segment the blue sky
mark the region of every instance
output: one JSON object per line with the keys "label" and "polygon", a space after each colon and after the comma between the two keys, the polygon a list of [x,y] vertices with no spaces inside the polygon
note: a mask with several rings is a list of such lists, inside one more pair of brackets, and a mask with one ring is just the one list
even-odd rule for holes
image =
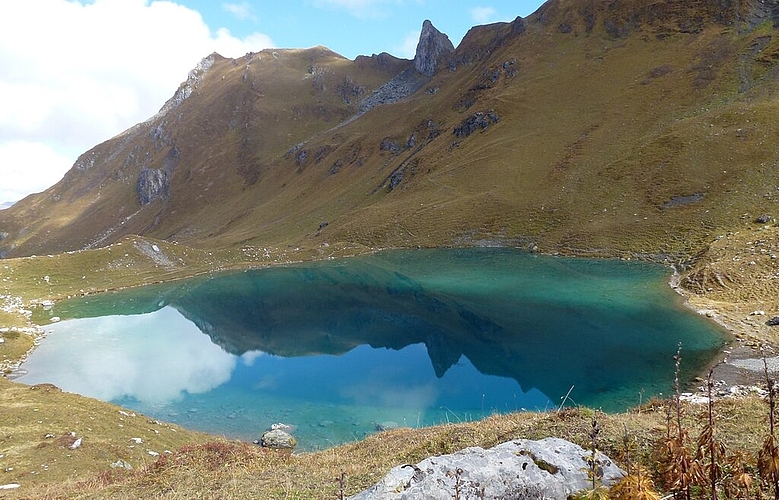
{"label": "blue sky", "polygon": [[206,22],[213,27],[226,27],[234,36],[243,37],[255,32],[267,34],[278,48],[304,48],[323,45],[351,59],[359,55],[387,52],[411,59],[423,20],[429,19],[457,45],[471,26],[501,21],[512,21],[518,16],[526,17],[540,6],[541,0],[485,0],[476,2],[451,0],[315,0],[259,1],[236,0],[224,2],[204,0],[179,0],[185,5],[200,12]]}
{"label": "blue sky", "polygon": [[0,0],[0,167],[0,203],[17,201],[28,194],[42,191],[57,182],[81,154],[130,127],[154,115],[201,59],[215,51],[226,57],[237,57],[267,48],[306,48],[322,44],[348,58],[384,52],[412,59],[423,21],[428,18],[457,45],[471,26],[526,17],[539,7],[542,0],[224,0]]}

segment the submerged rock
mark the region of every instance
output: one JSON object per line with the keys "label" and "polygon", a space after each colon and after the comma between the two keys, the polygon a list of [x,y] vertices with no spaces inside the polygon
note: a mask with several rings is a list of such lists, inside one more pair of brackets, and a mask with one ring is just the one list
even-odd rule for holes
{"label": "submerged rock", "polygon": [[[478,447],[468,448],[454,454],[428,458],[414,466],[409,464],[393,468],[383,479],[371,488],[349,498],[353,500],[427,500],[460,498],[465,499],[501,499],[510,498],[518,500],[543,498],[566,500],[570,495],[589,488],[591,484],[588,474],[588,461],[591,456],[590,452],[571,442],[557,438],[548,438],[538,441],[520,439],[507,442],[486,450]],[[625,472],[604,455],[599,453],[596,458],[602,471],[602,484],[609,487],[624,476]]]}

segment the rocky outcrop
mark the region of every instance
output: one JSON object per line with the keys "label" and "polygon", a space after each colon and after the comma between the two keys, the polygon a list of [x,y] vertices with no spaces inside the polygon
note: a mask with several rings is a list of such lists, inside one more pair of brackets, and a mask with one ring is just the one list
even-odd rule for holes
{"label": "rocky outcrop", "polygon": [[186,81],[181,84],[174,94],[163,106],[154,118],[160,117],[165,115],[185,101],[200,85],[205,75],[214,64],[217,54],[214,53],[202,59],[188,74]]}
{"label": "rocky outcrop", "polygon": [[361,101],[358,116],[381,104],[388,104],[397,102],[414,93],[422,87],[428,80],[413,70],[407,69],[391,79],[377,89],[370,95]]}
{"label": "rocky outcrop", "polygon": [[491,125],[499,121],[499,116],[493,111],[492,110],[485,112],[478,112],[471,115],[454,128],[453,132],[456,137],[460,138],[464,138],[469,136],[473,133],[480,129],[485,130]]}
{"label": "rocky outcrop", "polygon": [[[588,474],[591,453],[577,445],[559,438],[548,438],[538,441],[520,439],[504,443],[487,450],[476,447],[463,450],[454,454],[428,458],[415,465],[408,464],[393,468],[382,480],[372,487],[350,498],[350,500],[429,500],[458,498],[462,500],[471,499],[500,499],[533,500],[541,498],[565,500],[573,494],[591,488],[591,483]],[[596,457],[603,485],[610,486],[624,476],[625,472],[617,466],[605,455],[598,453]]]}
{"label": "rocky outcrop", "polygon": [[357,117],[379,105],[397,102],[416,92],[428,82],[430,77],[434,75],[441,62],[454,51],[454,46],[447,36],[435,28],[429,20],[425,20],[423,24],[413,63],[413,68],[408,68],[395,76],[361,101]]}
{"label": "rocky outcrop", "polygon": [[138,179],[136,189],[139,201],[141,205],[147,205],[157,199],[168,199],[170,190],[170,179],[174,170],[178,164],[180,159],[180,150],[174,145],[165,156],[162,163],[162,168],[158,169],[154,168],[143,168],[140,173]]}
{"label": "rocky outcrop", "polygon": [[742,18],[744,25],[739,27],[743,31],[751,31],[767,21],[769,21],[775,26],[779,25],[779,5],[776,1],[748,0],[741,4],[741,8],[744,12],[742,14]]}
{"label": "rocky outcrop", "polygon": [[454,51],[454,47],[448,36],[437,30],[429,20],[425,20],[423,24],[414,60],[414,67],[421,74],[429,77],[434,75],[442,59]]}
{"label": "rocky outcrop", "polygon": [[168,173],[162,169],[156,169],[144,168],[139,175],[137,185],[137,192],[139,201],[141,205],[148,205],[153,201],[160,198],[168,199],[169,193],[169,186],[170,182]]}

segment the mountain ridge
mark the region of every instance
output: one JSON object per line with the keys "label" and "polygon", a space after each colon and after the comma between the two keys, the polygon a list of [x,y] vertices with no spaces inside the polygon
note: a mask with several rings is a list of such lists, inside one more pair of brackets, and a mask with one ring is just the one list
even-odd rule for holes
{"label": "mountain ridge", "polygon": [[59,184],[0,213],[0,253],[8,257],[92,248],[134,233],[211,249],[253,243],[312,246],[350,241],[372,247],[508,244],[548,251],[605,249],[676,256],[695,255],[720,233],[742,225],[741,215],[766,212],[776,203],[775,178],[765,143],[772,137],[779,41],[775,27],[779,14],[776,2],[700,0],[632,0],[628,2],[551,0],[526,19],[471,28],[456,49],[426,20],[419,41],[438,39],[432,51],[436,70],[385,54],[348,60],[326,48],[270,49],[229,60],[212,53],[195,68],[157,115],[84,153]]}

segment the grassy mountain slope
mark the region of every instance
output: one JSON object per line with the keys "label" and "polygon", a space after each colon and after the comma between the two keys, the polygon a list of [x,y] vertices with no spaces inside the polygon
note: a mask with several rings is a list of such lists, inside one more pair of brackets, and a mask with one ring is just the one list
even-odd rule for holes
{"label": "grassy mountain slope", "polygon": [[[695,266],[680,279],[696,307],[717,309],[730,327],[774,343],[776,334],[754,310],[777,311],[779,229],[774,222],[755,224],[758,215],[777,213],[777,39],[775,2],[712,0],[552,0],[526,20],[474,28],[429,81],[414,75],[396,81],[420,88],[401,102],[374,107],[360,116],[362,100],[412,64],[386,55],[349,61],[325,49],[263,51],[234,61],[213,55],[193,73],[158,115],[85,153],[60,184],[0,212],[0,254],[11,257],[101,247],[90,251],[4,261],[0,291],[26,302],[178,278],[217,269],[347,255],[382,246],[510,244],[561,252],[695,256]],[[208,439],[139,418],[124,419],[118,408],[46,388],[33,391],[0,379],[0,399],[6,400],[1,459],[7,482],[22,482],[21,489],[0,494],[12,497],[181,498],[197,496],[283,498],[336,497],[338,488],[332,478],[347,473],[347,494],[361,490],[392,466],[471,445],[488,445],[513,437],[562,436],[585,443],[591,415],[588,411],[495,417],[481,423],[377,434],[366,441],[314,454],[284,456],[233,443],[213,443],[166,454],[163,450]],[[601,416],[605,451],[620,460],[623,434],[628,430],[640,441],[640,463],[656,468],[650,449],[663,431],[664,411],[647,408],[634,414]],[[723,434],[732,448],[755,453],[766,424],[761,400],[721,403]],[[26,334],[4,333],[3,368],[32,345]],[[140,467],[154,458],[134,443],[137,436],[164,456],[149,468]],[[0,311],[1,325],[26,327],[27,318]],[[118,458],[134,463],[135,471],[109,469]],[[70,431],[85,437],[82,447],[70,451]],[[459,138],[454,130],[470,122],[475,132]],[[138,185],[145,175],[143,194],[152,200],[142,205]]]}
{"label": "grassy mountain slope", "polygon": [[[777,196],[776,64],[779,50],[770,4],[743,2],[738,5],[707,0],[626,2],[553,0],[527,19],[474,28],[428,82],[401,102],[378,106],[359,116],[359,102],[411,63],[385,55],[348,61],[322,47],[306,50],[265,51],[233,61],[212,55],[213,65],[182,85],[192,93],[173,108],[85,153],[59,184],[0,213],[0,228],[7,235],[0,245],[7,256],[54,252],[108,244],[127,234],[141,234],[207,248],[252,244],[317,246],[323,243],[352,242],[373,247],[426,245],[517,244],[559,250],[694,254],[719,234],[742,223],[738,216],[754,217],[775,207]],[[156,171],[162,187],[149,204],[141,205],[138,186],[142,170]],[[463,125],[469,135],[455,133]]]}

